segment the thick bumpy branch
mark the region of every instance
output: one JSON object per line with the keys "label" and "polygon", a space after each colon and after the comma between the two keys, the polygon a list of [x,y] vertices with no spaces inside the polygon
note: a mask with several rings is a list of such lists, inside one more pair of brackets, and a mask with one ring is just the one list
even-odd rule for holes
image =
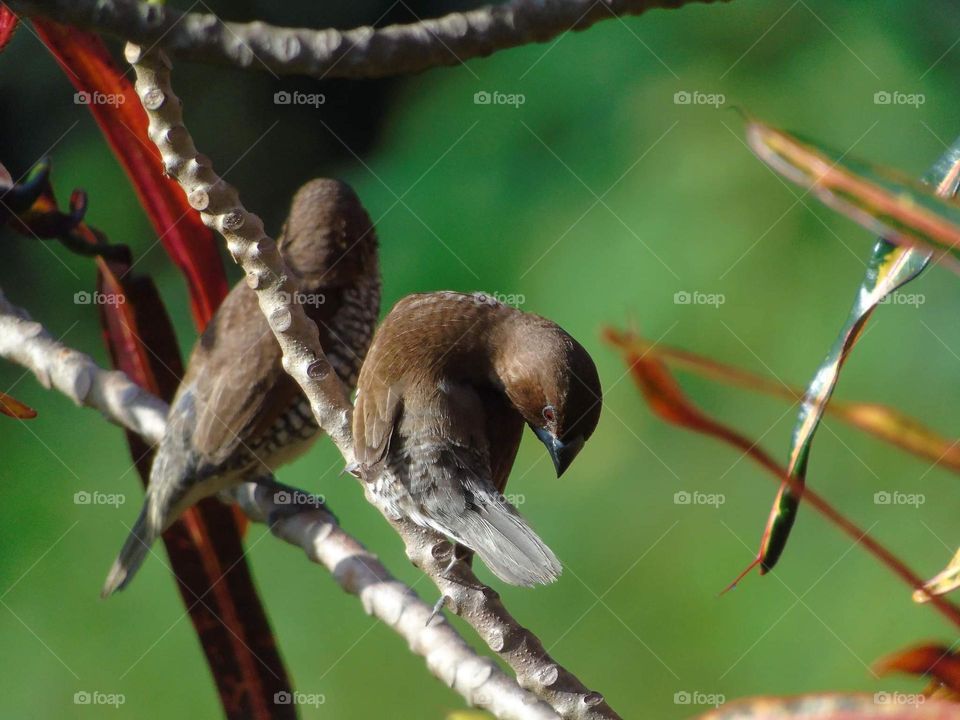
{"label": "thick bumpy branch", "polygon": [[382,28],[362,27],[349,30],[289,28],[275,27],[262,22],[244,23],[225,22],[211,14],[188,12],[135,0],[5,0],[15,12],[41,16],[89,29],[108,32],[148,47],[159,46],[178,58],[228,64],[248,69],[265,69],[277,74],[300,74],[321,77],[367,78],[420,72],[430,68],[453,65],[500,50],[549,40],[569,31],[586,29],[601,20],[642,13],[653,8],[675,8],[695,0],[516,0],[409,24],[390,25]]}
{"label": "thick bumpy branch", "polygon": [[[306,316],[301,305],[289,302],[294,295],[287,270],[273,240],[265,234],[262,221],[241,206],[236,190],[215,174],[208,159],[199,154],[182,120],[181,102],[170,85],[170,62],[160,49],[147,52],[132,44],[126,48],[127,59],[135,66],[136,90],[149,117],[149,136],[159,149],[166,171],[180,183],[191,205],[199,211],[205,223],[222,234],[234,259],[242,266],[283,352],[283,367],[303,389],[319,424],[335,442],[348,466],[355,462],[350,428],[352,409],[342,385],[324,356],[316,326]],[[511,665],[521,686],[544,698],[562,717],[575,720],[607,720],[618,717],[597,693],[591,692],[571,673],[558,665],[546,652],[539,640],[508,613],[493,590],[481,584],[464,563],[458,563],[453,573],[443,573],[452,549],[448,541],[403,519],[393,518],[369,491],[365,495],[391,523],[403,539],[410,559],[428,574],[447,599],[450,609],[468,621],[493,650]]]}
{"label": "thick bumpy branch", "polygon": [[[447,621],[426,622],[433,610],[403,583],[395,579],[373,554],[338,525],[335,518],[318,503],[278,504],[277,491],[299,498],[310,498],[306,493],[277,484],[244,483],[232,495],[251,521],[269,523],[273,534],[304,551],[310,560],[326,567],[344,590],[359,597],[367,613],[374,615],[401,635],[416,654],[424,657],[431,672],[475,706],[482,707],[498,718],[517,720],[557,720],[559,715],[495,666],[490,659],[479,656]],[[87,355],[64,346],[21,309],[9,303],[0,290],[0,356],[30,370],[45,387],[54,387],[79,405],[99,409],[108,420],[143,436],[149,442],[159,442],[165,427],[168,408],[165,402],[138,387],[123,372],[103,370]]]}

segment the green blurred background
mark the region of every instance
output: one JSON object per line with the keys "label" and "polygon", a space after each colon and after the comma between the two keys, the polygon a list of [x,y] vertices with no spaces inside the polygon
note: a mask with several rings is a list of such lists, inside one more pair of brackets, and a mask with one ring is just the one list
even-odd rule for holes
{"label": "green blurred background", "polygon": [[[339,176],[355,186],[378,225],[386,309],[406,293],[446,288],[523,295],[523,308],[556,319],[593,352],[605,389],[605,412],[596,436],[560,482],[533,436],[524,440],[509,490],[524,495],[522,510],[567,566],[560,583],[533,591],[500,587],[510,609],[554,654],[626,717],[682,718],[708,709],[675,702],[677,692],[742,695],[857,689],[918,691],[919,680],[873,677],[868,665],[884,653],[927,638],[952,642],[951,628],[930,609],[912,604],[907,587],[808,508],[802,510],[788,551],[774,575],[750,577],[728,596],[717,594],[752,557],[775,489],[771,478],[729,449],[663,424],[649,413],[618,357],[598,339],[603,326],[634,323],[646,336],[802,385],[811,377],[847,313],[873,240],[860,228],[789,189],[747,151],[735,105],[838,149],[919,176],[956,136],[959,10],[949,2],[765,2],[750,0],[607,21],[585,32],[400,80],[323,83],[179,62],[173,78],[197,143],[275,232],[294,188],[313,175]],[[0,361],[0,388],[40,410],[32,423],[3,422],[0,438],[0,634],[5,656],[0,705],[7,717],[215,717],[218,700],[191,626],[162,562],[149,561],[129,591],[104,603],[97,592],[142,498],[121,431],[37,384],[20,369]],[[388,628],[370,618],[322,570],[257,526],[248,533],[249,560],[297,690],[325,695],[325,705],[303,709],[304,718],[439,718],[462,704]],[[77,186],[90,194],[88,221],[128,245],[161,287],[184,349],[195,340],[184,289],[87,111],[72,103],[73,88],[26,26],[0,58],[0,159],[16,177],[49,153],[61,201]],[[957,478],[828,420],[816,439],[809,479],[819,490],[928,577],[942,568],[956,545]],[[957,433],[960,356],[957,278],[935,267],[911,287],[924,304],[882,307],[847,366],[837,397],[889,402],[950,436]],[[73,304],[73,294],[94,282],[91,262],[4,231],[0,286],[64,341],[106,363],[94,307]],[[405,559],[400,542],[341,469],[335,449],[327,442],[279,475],[285,482],[325,493],[343,523],[431,603],[435,591]],[[450,10],[453,5],[364,2],[324,9],[300,0],[277,7],[267,2],[213,3],[211,9],[231,19],[320,26],[402,21]],[[683,377],[691,396],[783,458],[796,411],[785,404]],[[321,108],[273,105],[278,89],[327,94]],[[124,693],[121,709],[75,706],[75,691]],[[77,490],[125,493],[121,508],[74,505]],[[877,490],[925,494],[920,508],[875,505]],[[724,494],[720,508],[674,504],[680,490]],[[524,94],[521,107],[474,104],[480,90]],[[877,91],[924,94],[920,107],[874,104]],[[674,304],[674,294],[682,291],[724,294],[720,306]],[[723,94],[722,107],[674,103],[682,91]]]}

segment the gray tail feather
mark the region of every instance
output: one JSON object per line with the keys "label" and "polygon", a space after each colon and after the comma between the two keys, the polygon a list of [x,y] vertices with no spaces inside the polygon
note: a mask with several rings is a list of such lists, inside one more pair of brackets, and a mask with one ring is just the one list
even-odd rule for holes
{"label": "gray tail feather", "polygon": [[100,596],[105,599],[118,590],[123,590],[131,580],[145,559],[152,545],[163,530],[156,527],[151,518],[151,497],[149,493],[138,517],[117,558],[111,567]]}
{"label": "gray tail feather", "polygon": [[475,497],[475,507],[466,511],[449,523],[455,532],[450,533],[455,540],[475,551],[487,567],[501,580],[517,586],[531,587],[537,584],[548,584],[557,580],[562,571],[562,566],[554,554],[526,522],[513,506],[500,497],[483,494]]}

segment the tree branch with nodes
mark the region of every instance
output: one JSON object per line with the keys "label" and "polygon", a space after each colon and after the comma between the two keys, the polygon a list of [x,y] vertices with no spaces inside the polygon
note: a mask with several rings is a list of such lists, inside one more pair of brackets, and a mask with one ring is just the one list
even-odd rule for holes
{"label": "tree branch with nodes", "polygon": [[[316,419],[337,446],[347,466],[355,465],[351,430],[352,408],[346,391],[324,355],[316,325],[308,319],[301,305],[290,302],[295,295],[290,275],[273,239],[266,235],[261,219],[243,208],[236,190],[215,173],[210,160],[199,153],[183,121],[181,103],[170,85],[170,59],[159,49],[146,50],[128,43],[125,54],[136,74],[135,88],[149,119],[148,134],[159,150],[166,173],[178,181],[193,208],[199,211],[204,222],[223,236],[233,259],[242,267],[283,353],[283,366],[306,394]],[[406,520],[392,517],[361,479],[367,499],[380,510],[404,541],[408,557],[435,582],[450,610],[464,618],[516,673],[519,684],[549,703],[562,717],[574,720],[606,720],[619,717],[597,692],[593,692],[549,655],[538,638],[512,618],[495,591],[480,582],[467,564],[457,561],[449,571],[454,546],[442,536]]]}
{"label": "tree branch with nodes", "polygon": [[548,41],[568,31],[585,29],[602,20],[642,14],[650,9],[679,7],[692,2],[713,2],[717,0],[515,0],[411,23],[375,28],[367,26],[347,30],[276,27],[262,22],[243,23],[225,22],[214,14],[191,12],[135,0],[5,0],[10,9],[27,16],[40,15],[61,22],[114,35],[150,47],[160,47],[177,58],[265,70],[275,74],[297,74],[323,78],[370,78],[415,73],[436,67],[454,65],[504,49]]}
{"label": "tree branch with nodes", "polygon": [[[441,618],[427,622],[433,611],[413,590],[392,576],[375,555],[342,528],[321,503],[299,502],[295,508],[278,501],[278,493],[307,494],[272,481],[242,484],[230,494],[251,521],[268,524],[272,533],[293,546],[301,548],[310,560],[325,567],[343,589],[359,598],[366,612],[378,618],[407,641],[412,651],[425,659],[431,672],[470,703],[506,720],[556,720],[560,715],[498,668],[492,660],[478,655],[449,623]],[[0,356],[29,370],[44,387],[58,390],[78,405],[98,409],[107,420],[141,435],[148,443],[158,443],[164,434],[168,405],[130,380],[123,372],[101,369],[91,357],[61,344],[24,310],[10,303],[0,290]]]}

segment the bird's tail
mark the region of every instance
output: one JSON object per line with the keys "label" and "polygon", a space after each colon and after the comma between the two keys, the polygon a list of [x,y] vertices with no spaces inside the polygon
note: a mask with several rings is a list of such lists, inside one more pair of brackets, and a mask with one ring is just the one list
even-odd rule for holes
{"label": "bird's tail", "polygon": [[153,512],[154,501],[152,494],[148,492],[139,515],[118,556],[111,567],[100,596],[105,599],[118,590],[122,590],[128,584],[142,564],[152,546],[163,530],[159,525],[157,513]]}
{"label": "bird's tail", "polygon": [[539,584],[548,584],[557,580],[562,571],[562,566],[552,551],[538,536],[514,507],[499,494],[478,493],[474,495],[474,507],[456,517],[447,531],[456,541],[475,551],[489,569],[500,579],[514,585],[529,587]]}

